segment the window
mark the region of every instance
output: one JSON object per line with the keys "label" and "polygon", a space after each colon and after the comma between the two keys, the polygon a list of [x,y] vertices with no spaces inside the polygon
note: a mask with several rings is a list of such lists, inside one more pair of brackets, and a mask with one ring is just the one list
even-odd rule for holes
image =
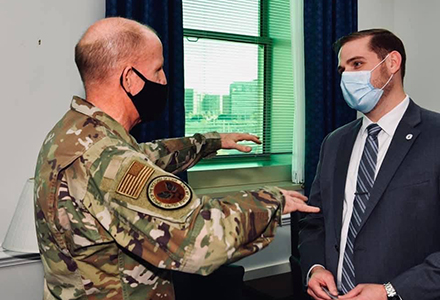
{"label": "window", "polygon": [[[250,155],[265,156],[272,154],[292,153],[293,130],[295,106],[293,84],[290,19],[290,1],[282,0],[183,0],[184,50],[186,135],[191,135],[197,132],[217,131],[222,132],[248,132],[259,136],[264,144],[260,146],[251,145],[254,149]],[[225,151],[218,154],[227,156],[244,154],[237,151]]]}

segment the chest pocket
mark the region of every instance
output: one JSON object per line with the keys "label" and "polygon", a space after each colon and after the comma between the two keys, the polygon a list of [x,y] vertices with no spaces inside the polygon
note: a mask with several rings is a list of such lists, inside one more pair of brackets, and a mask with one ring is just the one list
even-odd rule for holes
{"label": "chest pocket", "polygon": [[433,179],[434,181],[434,176],[435,175],[430,172],[426,172],[422,173],[414,174],[405,173],[407,174],[402,174],[398,177],[397,178],[393,178],[389,185],[388,189],[387,189],[389,192],[397,189],[416,188],[420,187],[421,188],[428,185]]}

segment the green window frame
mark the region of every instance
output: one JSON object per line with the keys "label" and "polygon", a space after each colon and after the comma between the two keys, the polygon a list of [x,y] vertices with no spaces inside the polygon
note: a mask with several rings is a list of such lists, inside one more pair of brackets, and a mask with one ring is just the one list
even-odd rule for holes
{"label": "green window frame", "polygon": [[[244,154],[236,152],[226,155],[220,155],[216,158],[221,161],[227,161],[234,157],[239,157],[241,161],[268,159],[274,154],[292,154],[294,112],[295,108],[293,88],[293,74],[290,32],[290,1],[280,0],[259,0],[258,35],[252,35],[191,28],[185,28],[185,4],[195,0],[184,0],[183,4],[184,14],[184,41],[197,41],[202,40],[230,42],[245,45],[255,45],[262,49],[258,57],[258,79],[262,84],[262,125],[261,136],[263,144],[257,151],[250,154]],[[195,132],[187,132],[188,136]],[[225,1],[218,1],[219,5]]]}

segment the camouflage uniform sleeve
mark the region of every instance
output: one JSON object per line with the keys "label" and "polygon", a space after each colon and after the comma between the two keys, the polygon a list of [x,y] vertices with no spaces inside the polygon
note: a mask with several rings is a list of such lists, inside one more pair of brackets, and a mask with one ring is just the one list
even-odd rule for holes
{"label": "camouflage uniform sleeve", "polygon": [[[281,221],[281,212],[285,201],[281,192],[274,188],[264,188],[253,191],[244,191],[221,198],[198,197],[190,187],[175,176],[154,165],[145,155],[128,149],[124,151],[115,147],[106,147],[89,169],[90,177],[87,196],[84,200],[84,205],[111,235],[119,245],[157,267],[205,275],[210,273],[223,264],[235,261],[258,251],[266,246],[273,240],[276,228]],[[84,157],[90,161],[93,157]]]}
{"label": "camouflage uniform sleeve", "polygon": [[152,162],[168,172],[175,174],[187,170],[203,158],[214,156],[216,155],[216,151],[221,148],[221,144],[220,135],[216,132],[209,132],[211,133],[200,134],[196,134],[191,137],[167,139],[154,141],[154,142],[139,144],[142,150]]}

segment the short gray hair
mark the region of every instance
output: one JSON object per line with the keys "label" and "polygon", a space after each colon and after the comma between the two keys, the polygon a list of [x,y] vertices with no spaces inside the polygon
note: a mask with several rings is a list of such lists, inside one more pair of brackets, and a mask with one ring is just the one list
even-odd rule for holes
{"label": "short gray hair", "polygon": [[145,32],[143,29],[150,29],[139,23],[133,21],[129,21],[121,18],[114,18],[116,25],[106,31],[100,31],[96,33],[91,33],[87,31],[75,47],[75,62],[78,68],[82,80],[85,86],[94,83],[102,83],[114,70],[118,68],[121,63],[128,62],[133,62],[139,59],[142,51],[138,51],[145,42]]}

